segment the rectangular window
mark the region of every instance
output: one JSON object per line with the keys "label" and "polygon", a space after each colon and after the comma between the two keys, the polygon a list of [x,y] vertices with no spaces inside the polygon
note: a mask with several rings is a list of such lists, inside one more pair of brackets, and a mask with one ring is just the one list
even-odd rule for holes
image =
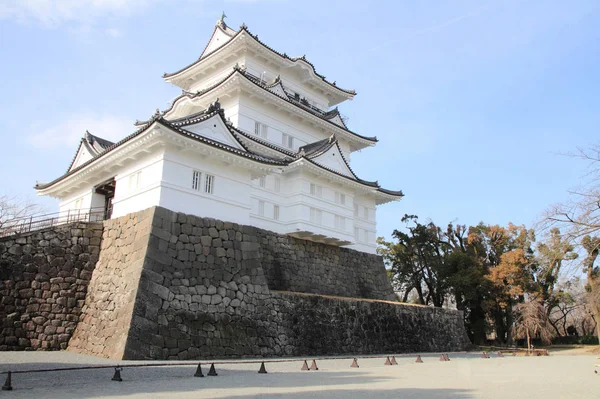
{"label": "rectangular window", "polygon": [[273,219],[275,220],[279,220],[280,214],[279,209],[280,211],[279,205],[274,205],[273,210]]}
{"label": "rectangular window", "polygon": [[255,124],[255,131],[254,133],[258,136],[266,139],[268,135],[268,125],[266,125],[262,123],[256,121]]}
{"label": "rectangular window", "polygon": [[369,210],[365,205],[363,208],[363,218],[365,219],[369,219]]}
{"label": "rectangular window", "polygon": [[335,215],[335,225],[336,229],[341,230],[345,230],[345,218],[341,216],[337,215]]}
{"label": "rectangular window", "polygon": [[359,229],[360,228],[356,227],[354,229],[354,236],[355,242],[359,242]]}
{"label": "rectangular window", "polygon": [[80,198],[76,200],[74,204],[74,209],[81,209],[82,201],[82,199]]}
{"label": "rectangular window", "polygon": [[313,223],[317,224],[321,224],[322,216],[322,211],[314,208],[310,208],[310,221]]}
{"label": "rectangular window", "polygon": [[274,179],[274,188],[275,192],[280,192],[280,178],[276,177]]}
{"label": "rectangular window", "polygon": [[335,201],[336,203],[341,205],[345,205],[346,201],[345,200],[345,194],[337,192],[335,192]]}
{"label": "rectangular window", "polygon": [[192,174],[192,184],[191,186],[193,190],[199,191],[201,187],[201,172],[194,170]]}
{"label": "rectangular window", "polygon": [[292,149],[294,148],[294,137],[289,135],[285,133],[282,133],[282,146],[287,148]]}
{"label": "rectangular window", "polygon": [[311,183],[310,186],[310,194],[317,197],[321,198],[322,196],[322,187],[313,183]]}
{"label": "rectangular window", "polygon": [[265,204],[264,201],[259,201],[258,206],[258,212],[259,216],[264,216],[264,208]]}
{"label": "rectangular window", "polygon": [[266,178],[267,177],[263,176],[259,178],[259,185],[261,188],[265,188],[266,184]]}
{"label": "rectangular window", "polygon": [[213,175],[208,175],[207,173],[205,180],[205,187],[204,192],[209,194],[213,194],[214,188],[214,181],[215,179]]}
{"label": "rectangular window", "polygon": [[141,177],[141,171],[137,171],[139,172],[134,173],[129,176],[128,184],[129,192],[131,193],[135,192],[139,188]]}
{"label": "rectangular window", "polygon": [[355,203],[354,206],[354,216],[357,217],[359,216],[359,208],[358,204]]}

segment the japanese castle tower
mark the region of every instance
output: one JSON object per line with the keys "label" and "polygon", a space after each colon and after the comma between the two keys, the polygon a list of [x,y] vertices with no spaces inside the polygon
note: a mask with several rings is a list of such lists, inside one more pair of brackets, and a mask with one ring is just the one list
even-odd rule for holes
{"label": "japanese castle tower", "polygon": [[66,173],[51,182],[36,185],[37,194],[59,198],[61,212],[85,212],[97,208],[104,209],[108,217],[118,217],[154,206],[160,206],[175,211],[258,227],[308,240],[374,253],[376,248],[376,206],[402,198],[402,192],[383,189],[377,183],[360,179],[349,165],[352,152],[376,145],[377,138],[360,135],[349,129],[336,106],[357,94],[326,80],[305,57],[292,57],[274,50],[262,42],[243,25],[236,31],[227,26],[222,17],[217,23],[207,46],[196,61],[176,72],[163,75],[165,81],[181,88],[183,93],[174,100],[170,108],[156,112],[149,120],[136,122],[138,130],[118,142],[113,143],[86,132]]}

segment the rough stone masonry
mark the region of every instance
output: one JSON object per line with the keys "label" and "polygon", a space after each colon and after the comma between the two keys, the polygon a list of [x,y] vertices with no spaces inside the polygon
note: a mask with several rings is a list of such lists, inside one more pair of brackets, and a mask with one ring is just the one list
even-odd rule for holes
{"label": "rough stone masonry", "polygon": [[102,223],[78,223],[18,236],[6,237],[0,240],[0,315],[2,326],[0,338],[0,350],[44,349],[49,350],[66,349],[69,340],[79,321],[86,297],[86,291],[99,255],[102,230]]}
{"label": "rough stone masonry", "polygon": [[[157,207],[104,222],[101,246],[91,281],[84,283],[85,304],[80,306],[75,329],[66,332],[70,338],[67,349],[77,352],[118,359],[187,359],[216,357],[313,355],[455,350],[464,349],[470,344],[465,332],[461,312],[389,302],[394,296],[381,257],[347,249],[314,243],[251,227],[178,213]],[[13,318],[32,318],[38,310],[31,308],[15,310]],[[21,301],[19,289],[10,293],[16,302]],[[6,311],[3,294],[0,316]],[[3,260],[8,245],[0,246]],[[7,341],[3,329],[2,340]],[[8,271],[12,265],[3,265]]]}

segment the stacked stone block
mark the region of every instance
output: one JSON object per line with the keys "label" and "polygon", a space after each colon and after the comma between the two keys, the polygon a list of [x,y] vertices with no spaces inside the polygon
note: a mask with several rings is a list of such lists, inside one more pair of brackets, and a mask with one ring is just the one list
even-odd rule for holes
{"label": "stacked stone block", "polygon": [[[19,338],[28,338],[32,348],[65,348],[76,352],[118,359],[188,359],[251,356],[287,356],[459,350],[469,346],[460,312],[408,305],[385,301],[394,297],[381,257],[305,241],[246,226],[174,212],[158,207],[104,222],[103,230],[66,229],[71,236],[59,229],[53,232],[58,239],[51,247],[65,250],[47,249],[43,233],[35,233],[24,241],[4,240],[0,252],[5,262],[0,270],[5,274],[0,310],[7,315],[2,338],[5,350],[19,347]],[[24,252],[44,254],[48,267],[34,270],[35,259]],[[27,299],[32,296],[51,305],[49,313],[33,306],[41,303]],[[63,270],[55,258],[65,258]],[[31,325],[33,332],[25,333],[24,325]],[[82,247],[60,247],[68,242]],[[364,299],[330,297],[323,294]]]}
{"label": "stacked stone block", "polygon": [[65,349],[69,340],[79,321],[86,297],[87,288],[97,259],[99,255],[102,227],[101,223],[76,223],[35,232],[7,237],[0,239],[0,318],[2,325],[2,332],[0,336],[0,350],[34,350],[38,349],[51,350]]}

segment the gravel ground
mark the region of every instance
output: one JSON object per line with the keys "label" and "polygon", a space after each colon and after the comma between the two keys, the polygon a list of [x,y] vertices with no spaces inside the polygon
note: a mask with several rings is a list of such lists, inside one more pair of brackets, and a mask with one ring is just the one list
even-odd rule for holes
{"label": "gravel ground", "polygon": [[[197,363],[191,361],[189,365],[143,368],[125,368],[121,373],[123,382],[110,381],[115,370],[105,369],[18,374],[12,374],[13,391],[0,391],[0,398],[226,398],[367,398],[371,399],[390,398],[545,398],[600,398],[600,374],[595,374],[596,356],[591,354],[557,354],[547,357],[511,357],[482,359],[479,354],[450,354],[451,362],[439,362],[439,355],[423,356],[423,364],[414,364],[414,356],[399,356],[397,366],[384,366],[384,358],[358,358],[359,368],[350,368],[351,359],[317,360],[319,371],[299,371],[303,361],[265,363],[269,374],[257,374],[259,364],[217,364],[218,377],[193,378]],[[133,364],[146,362],[118,362],[65,352],[0,352],[1,371],[96,365]],[[208,364],[203,364],[204,375],[208,372]]]}

